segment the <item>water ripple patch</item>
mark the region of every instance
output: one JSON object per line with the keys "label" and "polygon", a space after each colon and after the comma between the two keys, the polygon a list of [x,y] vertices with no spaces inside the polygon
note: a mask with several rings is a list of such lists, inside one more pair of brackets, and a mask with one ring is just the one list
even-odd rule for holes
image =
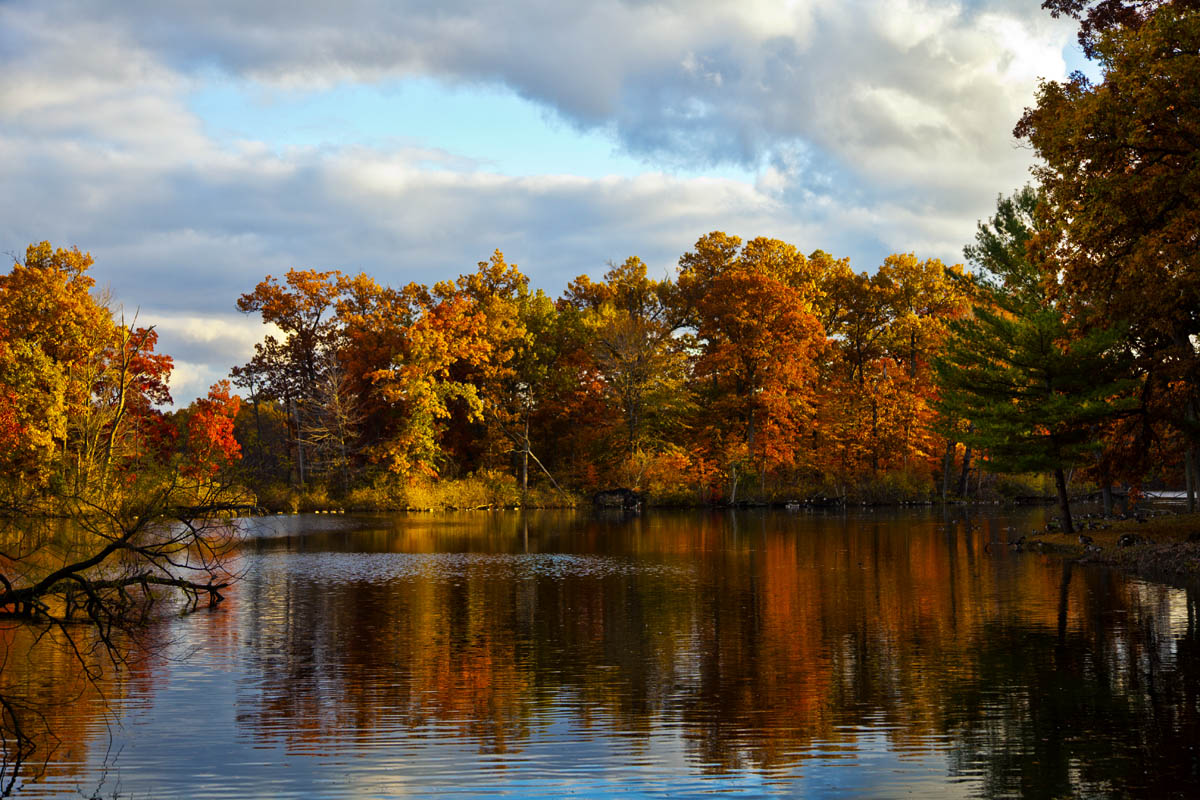
{"label": "water ripple patch", "polygon": [[306,575],[320,575],[324,582],[378,582],[396,580],[419,580],[452,581],[468,577],[502,580],[537,580],[598,579],[635,576],[685,579],[693,574],[689,565],[649,563],[643,560],[591,554],[412,553],[323,553],[273,553],[256,556],[260,569],[280,570]]}

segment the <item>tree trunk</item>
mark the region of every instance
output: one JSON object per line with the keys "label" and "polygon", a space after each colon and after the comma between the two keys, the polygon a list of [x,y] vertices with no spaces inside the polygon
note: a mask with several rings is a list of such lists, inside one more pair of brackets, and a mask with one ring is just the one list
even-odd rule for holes
{"label": "tree trunk", "polygon": [[528,474],[528,463],[530,450],[529,429],[529,415],[527,410],[525,418],[524,445],[522,453],[521,480],[521,503],[523,507],[527,504]]}
{"label": "tree trunk", "polygon": [[1113,514],[1113,496],[1111,480],[1106,479],[1101,487],[1103,506],[1103,513],[1105,517],[1111,517]]}
{"label": "tree trunk", "polygon": [[528,465],[529,449],[527,444],[522,453],[521,480],[522,505],[526,502],[528,487]]}
{"label": "tree trunk", "polygon": [[1055,469],[1054,474],[1063,523],[1063,529],[1067,534],[1075,532],[1072,520],[1064,470],[1060,467]]}
{"label": "tree trunk", "polygon": [[955,442],[951,439],[947,439],[946,448],[943,460],[942,483],[942,499],[944,504],[948,498],[950,474],[954,465],[954,460]]}
{"label": "tree trunk", "polygon": [[295,438],[297,453],[297,460],[299,487],[303,490],[305,483],[305,472],[303,446],[301,433],[302,429],[297,403],[294,398],[290,399],[295,426],[296,434]]}
{"label": "tree trunk", "polygon": [[255,458],[257,469],[263,469],[264,465],[264,460],[262,452],[262,428],[259,407],[259,401],[257,392],[252,381],[251,384],[251,396],[254,414],[256,434],[256,453]]}
{"label": "tree trunk", "polygon": [[341,463],[341,481],[342,491],[346,492],[349,487],[350,479],[348,459],[348,454],[344,435],[339,438],[339,443]]}
{"label": "tree trunk", "polygon": [[957,494],[965,499],[967,494],[968,486],[968,481],[972,456],[972,448],[968,443],[965,447],[963,459],[958,485],[958,489]]}
{"label": "tree trunk", "polygon": [[877,475],[879,471],[878,432],[878,405],[873,397],[871,401],[872,421],[872,439],[871,446],[872,474]]}
{"label": "tree trunk", "polygon": [[125,414],[128,385],[128,375],[130,367],[130,357],[129,348],[131,337],[124,325],[124,320],[122,315],[121,328],[122,332],[121,351],[121,365],[119,373],[119,383],[116,406],[111,423],[106,445],[102,474],[102,479],[106,484],[111,467],[122,420]]}

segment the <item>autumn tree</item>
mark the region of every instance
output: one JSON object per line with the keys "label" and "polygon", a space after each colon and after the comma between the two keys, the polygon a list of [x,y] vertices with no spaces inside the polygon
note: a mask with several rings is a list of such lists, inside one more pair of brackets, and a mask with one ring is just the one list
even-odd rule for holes
{"label": "autumn tree", "polygon": [[53,249],[47,241],[28,247],[24,262],[15,262],[9,274],[0,277],[0,328],[4,358],[0,359],[0,389],[21,446],[0,456],[17,498],[30,489],[45,487],[54,475],[60,484],[67,480],[71,462],[68,441],[69,422],[80,419],[90,401],[93,366],[112,334],[112,316],[89,295],[94,283],[86,273],[93,262],[90,256],[77,250]]}
{"label": "autumn tree", "polygon": [[167,384],[174,364],[171,356],[155,352],[159,335],[153,328],[127,327],[122,319],[114,329],[114,338],[104,355],[104,367],[93,387],[93,425],[98,431],[95,448],[103,482],[123,458],[137,459],[143,453],[162,447],[161,434],[161,408],[173,402]]}
{"label": "autumn tree", "polygon": [[1200,261],[1196,232],[1200,227],[1200,165],[1194,157],[1200,145],[1200,11],[1193,2],[1147,2],[1051,3],[1049,8],[1082,17],[1084,42],[1099,65],[1103,78],[1097,83],[1078,73],[1065,82],[1044,82],[1039,89],[1036,106],[1027,110],[1014,132],[1031,143],[1042,162],[1034,171],[1044,189],[1047,229],[1036,244],[1062,275],[1061,292],[1067,302],[1093,308],[1101,318],[1128,321],[1132,345],[1156,395],[1167,393],[1174,384],[1186,386],[1172,420],[1191,442],[1186,457],[1189,493],[1194,498],[1200,384],[1200,358],[1194,345],[1200,330]]}
{"label": "autumn tree", "polygon": [[[891,357],[903,369],[894,371],[892,378],[893,401],[885,405],[892,422],[891,428],[899,433],[896,449],[905,468],[915,463],[927,462],[934,457],[936,385],[932,371],[932,360],[942,348],[948,333],[948,322],[963,315],[966,309],[966,300],[958,278],[963,274],[961,265],[947,266],[937,259],[918,259],[914,254],[893,254],[886,259],[875,276],[889,297],[892,315],[886,335],[885,345]],[[942,463],[943,483],[953,463],[954,442],[947,437]]]}
{"label": "autumn tree", "polygon": [[271,334],[256,346],[254,364],[259,367],[273,397],[304,398],[310,396],[319,377],[322,353],[331,346],[330,339],[334,328],[332,316],[340,289],[338,281],[342,274],[337,271],[296,270],[288,270],[283,284],[269,275],[251,292],[244,294],[237,301],[237,309],[244,313],[259,313],[264,324],[277,327],[283,335],[282,341]]}
{"label": "autumn tree", "polygon": [[15,263],[9,274],[0,277],[0,348],[7,356],[0,361],[0,397],[19,445],[4,454],[10,500],[29,499],[39,493],[48,498],[63,492],[94,493],[105,491],[146,456],[162,456],[165,425],[159,407],[171,401],[167,383],[173,363],[169,356],[155,352],[158,334],[151,328],[133,326],[115,318],[104,300],[91,296],[93,283],[87,272],[93,260],[78,250],[54,249],[46,242],[28,247],[24,263]]}
{"label": "autumn tree", "polygon": [[694,323],[698,348],[692,373],[703,398],[705,444],[728,478],[730,502],[736,502],[738,482],[749,469],[757,469],[764,478],[767,470],[795,464],[797,441],[812,420],[817,360],[826,345],[824,331],[812,310],[818,287],[808,271],[806,258],[793,247],[776,240],[754,239],[742,249],[740,239],[717,232],[701,238],[694,251],[681,258],[680,288]]}
{"label": "autumn tree", "polygon": [[823,436],[830,447],[838,451],[838,469],[847,477],[858,472],[858,462],[865,461],[872,473],[877,473],[881,465],[881,450],[879,433],[880,383],[891,380],[885,363],[887,334],[893,314],[890,295],[883,281],[865,273],[857,274],[848,269],[840,272],[828,283],[827,314],[830,326],[827,330],[833,341],[834,363],[826,376],[827,394],[836,412],[825,416]]}
{"label": "autumn tree", "polygon": [[939,348],[945,336],[947,321],[963,313],[965,299],[955,276],[963,274],[961,266],[946,267],[939,259],[919,259],[912,253],[889,255],[877,271],[876,280],[884,289],[891,309],[891,318],[886,335],[886,347],[911,378],[916,378],[929,367],[931,357]]}
{"label": "autumn tree", "polygon": [[826,467],[844,479],[853,479],[868,471],[873,475],[894,467],[904,470],[931,465],[938,445],[933,441],[931,360],[946,335],[946,320],[962,313],[963,299],[950,276],[961,268],[947,269],[938,259],[920,259],[912,254],[892,254],[873,275],[851,271],[847,263],[829,260],[821,271],[823,289],[817,309],[832,340],[831,356],[823,375],[821,446],[827,452]]}
{"label": "autumn tree", "polygon": [[182,465],[179,470],[183,475],[202,481],[210,479],[223,470],[228,470],[241,458],[241,447],[234,434],[235,421],[242,400],[231,392],[230,381],[222,380],[212,386],[205,397],[196,399],[182,414],[182,430],[181,443]]}
{"label": "autumn tree", "polygon": [[[608,411],[601,425],[607,429],[613,451],[620,453],[637,473],[644,466],[646,451],[657,451],[678,434],[688,407],[685,337],[676,335],[683,324],[673,282],[648,278],[646,266],[638,257],[631,257],[621,264],[612,266],[599,284],[582,275],[569,285],[562,301],[566,308],[578,314],[591,363]],[[632,473],[630,483],[637,485],[641,476]]]}
{"label": "autumn tree", "polygon": [[711,291],[715,281],[722,275],[735,268],[746,269],[765,276],[793,290],[801,301],[810,308],[818,307],[826,291],[826,272],[840,265],[821,251],[816,251],[813,259],[806,258],[795,246],[777,239],[758,237],[743,244],[741,238],[715,231],[701,237],[691,250],[679,259],[678,291],[674,302],[679,305],[685,322],[698,311],[699,305]]}
{"label": "autumn tree", "polygon": [[290,416],[289,431],[299,484],[305,483],[305,445],[302,428],[302,414],[314,412],[304,407],[316,401],[323,368],[337,349],[337,327],[333,320],[336,301],[341,290],[339,279],[343,277],[339,271],[296,270],[288,270],[283,283],[269,275],[250,292],[242,295],[237,302],[237,308],[244,313],[259,313],[264,324],[273,326],[280,331],[282,339],[271,333],[255,346],[255,353],[249,363],[233,370],[234,379],[253,390],[254,403],[260,396],[282,402]]}
{"label": "autumn tree", "polygon": [[458,289],[474,302],[482,323],[487,357],[478,359],[468,369],[483,411],[493,454],[516,454],[518,478],[523,495],[527,491],[530,462],[554,480],[534,449],[530,434],[533,416],[543,402],[551,377],[556,310],[553,301],[540,290],[530,290],[528,279],[515,264],[508,264],[499,250],[486,262],[479,262],[475,272],[459,277]]}
{"label": "autumn tree", "polygon": [[1049,10],[1055,18],[1064,16],[1078,20],[1080,24],[1078,40],[1087,58],[1097,58],[1100,54],[1100,45],[1105,34],[1116,29],[1137,30],[1161,8],[1168,6],[1185,11],[1200,9],[1200,3],[1195,0],[1044,0],[1042,7]]}
{"label": "autumn tree", "polygon": [[[632,465],[623,460],[626,451],[613,438],[615,431],[611,395],[598,362],[592,316],[559,300],[541,308],[546,312],[537,330],[537,351],[543,377],[539,385],[537,401],[531,420],[531,440],[539,443],[539,474],[553,478],[551,485],[561,488],[570,480],[577,488],[588,489],[615,479],[613,469],[624,470]],[[624,486],[631,482],[621,475],[617,480]]]}
{"label": "autumn tree", "polygon": [[[401,318],[407,323],[397,334],[392,352],[385,366],[368,376],[379,392],[390,418],[386,436],[367,442],[373,457],[383,463],[389,472],[410,481],[439,476],[450,458],[443,440],[447,426],[457,410],[461,424],[477,424],[483,419],[483,408],[476,387],[462,377],[465,369],[488,357],[492,347],[483,334],[483,320],[473,299],[461,292],[453,283],[443,282],[430,291],[421,286],[409,285],[402,293],[406,307]],[[393,308],[400,308],[397,296],[390,301]]]}
{"label": "autumn tree", "polygon": [[[398,288],[384,286],[363,272],[355,276],[339,276],[336,305],[337,345],[336,360],[326,359],[326,366],[337,373],[336,380],[342,384],[338,391],[348,400],[348,408],[335,414],[349,419],[357,440],[357,450],[371,459],[374,445],[389,441],[404,422],[404,416],[386,396],[388,386],[377,378],[399,358],[411,360],[412,354],[406,355],[413,325],[433,303],[425,287],[414,283]],[[326,377],[322,394],[335,399],[330,391],[336,386]]]}

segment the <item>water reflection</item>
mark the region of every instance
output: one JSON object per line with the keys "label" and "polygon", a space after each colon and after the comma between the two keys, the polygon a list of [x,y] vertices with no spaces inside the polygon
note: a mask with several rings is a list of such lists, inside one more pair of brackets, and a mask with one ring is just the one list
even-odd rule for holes
{"label": "water reflection", "polygon": [[[470,793],[684,795],[708,791],[857,796],[1200,796],[1196,594],[987,545],[1031,524],[1008,516],[951,520],[932,514],[653,514],[627,521],[548,513],[376,518],[282,518],[263,521],[241,556],[248,575],[221,610],[171,623],[176,658],[113,693],[125,713],[118,764],[124,792],[198,796],[392,796],[460,790]],[[104,761],[94,748],[55,767],[83,786]],[[171,737],[171,720],[205,718],[205,740]],[[76,701],[78,741],[96,737],[98,718]],[[59,780],[25,790],[32,796],[68,785]]]}

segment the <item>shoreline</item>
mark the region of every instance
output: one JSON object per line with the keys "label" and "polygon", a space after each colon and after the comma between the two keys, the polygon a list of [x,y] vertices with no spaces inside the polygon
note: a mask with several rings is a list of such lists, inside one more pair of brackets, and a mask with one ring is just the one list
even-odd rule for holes
{"label": "shoreline", "polygon": [[1028,552],[1053,554],[1081,565],[1109,567],[1130,575],[1161,583],[1194,582],[1200,579],[1200,513],[1146,508],[1141,515],[1123,519],[1101,518],[1084,515],[1075,534],[1046,530],[1030,532],[1019,545],[1009,546]]}

